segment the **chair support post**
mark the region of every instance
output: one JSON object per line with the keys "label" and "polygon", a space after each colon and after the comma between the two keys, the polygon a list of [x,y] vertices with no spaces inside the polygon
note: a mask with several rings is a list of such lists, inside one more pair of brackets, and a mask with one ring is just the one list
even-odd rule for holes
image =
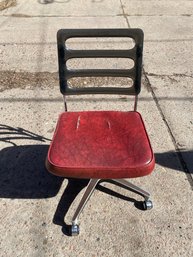
{"label": "chair support post", "polygon": [[66,97],[67,96],[63,95],[64,107],[65,112],[67,112],[67,106]]}
{"label": "chair support post", "polygon": [[78,223],[78,218],[80,214],[85,206],[87,202],[91,196],[94,190],[100,179],[90,179],[89,183],[83,196],[74,215],[72,219],[72,224],[75,225]]}
{"label": "chair support post", "polygon": [[135,95],[134,109],[134,111],[137,111],[137,107],[138,99],[138,95]]}
{"label": "chair support post", "polygon": [[[78,206],[72,219],[72,224],[76,225],[78,222],[78,218],[83,209],[91,196],[96,186],[101,179],[90,179],[89,183],[83,196]],[[111,179],[114,181],[119,184],[124,186],[129,190],[134,192],[137,193],[145,198],[145,200],[148,200],[150,196],[150,194],[146,191],[140,188],[128,181],[123,179]]]}
{"label": "chair support post", "polygon": [[[79,234],[79,231],[78,218],[83,209],[90,198],[96,186],[102,179],[90,179],[89,183],[83,196],[78,206],[72,219],[71,234],[73,236],[75,236]],[[114,181],[118,184],[124,186],[129,190],[134,192],[137,193],[145,198],[145,202],[144,200],[143,205],[144,210],[148,210],[152,208],[153,206],[152,202],[149,200],[150,194],[142,189],[127,181],[123,179],[112,179],[112,181]]]}
{"label": "chair support post", "polygon": [[150,196],[150,194],[146,191],[140,188],[128,181],[123,179],[111,179],[121,185],[125,186],[127,189],[136,193],[137,193],[145,198],[145,200],[148,200]]}

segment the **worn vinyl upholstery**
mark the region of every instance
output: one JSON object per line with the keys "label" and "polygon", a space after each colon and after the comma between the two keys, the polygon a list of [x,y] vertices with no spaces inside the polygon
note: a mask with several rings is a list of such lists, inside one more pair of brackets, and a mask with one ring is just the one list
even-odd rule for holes
{"label": "worn vinyl upholstery", "polygon": [[154,156],[151,147],[141,115],[137,112],[133,111],[129,112],[107,111],[91,111],[87,112],[65,112],[60,115],[51,145],[47,156],[46,165],[49,171],[55,175],[67,177],[86,178],[97,178],[101,179],[110,178],[130,178],[148,175],[153,170],[155,163]]}

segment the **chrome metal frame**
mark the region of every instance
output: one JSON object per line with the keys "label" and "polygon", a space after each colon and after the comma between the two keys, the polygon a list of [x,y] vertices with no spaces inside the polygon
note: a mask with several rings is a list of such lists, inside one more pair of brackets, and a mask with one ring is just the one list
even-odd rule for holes
{"label": "chrome metal frame", "polygon": [[138,95],[135,95],[134,107],[134,111],[137,111],[138,97]]}
{"label": "chrome metal frame", "polygon": [[91,196],[94,190],[100,179],[90,179],[89,183],[83,196],[74,215],[72,219],[72,224],[74,225],[78,223],[78,218],[83,209]]}
{"label": "chrome metal frame", "polygon": [[67,96],[63,95],[64,107],[64,111],[67,112],[67,106],[66,97]]}
{"label": "chrome metal frame", "polygon": [[[96,187],[99,182],[103,180],[101,179],[90,179],[89,183],[83,196],[76,210],[72,219],[72,225],[74,226],[78,225],[78,219],[83,209],[90,198]],[[144,190],[140,188],[128,181],[123,179],[113,179],[111,180],[116,182],[116,183],[125,187],[129,190],[138,194],[144,197],[146,202],[147,201],[149,200],[150,194]]]}

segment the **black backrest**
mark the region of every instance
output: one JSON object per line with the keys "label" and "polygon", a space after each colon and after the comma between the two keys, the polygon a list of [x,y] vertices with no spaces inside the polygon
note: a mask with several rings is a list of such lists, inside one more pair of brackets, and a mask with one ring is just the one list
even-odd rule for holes
{"label": "black backrest", "polygon": [[[127,29],[63,29],[58,31],[57,36],[58,51],[59,69],[60,89],[61,93],[65,95],[84,94],[116,94],[135,95],[139,94],[141,86],[142,59],[143,47],[143,31],[140,29],[132,29]],[[70,38],[89,38],[107,37],[117,37],[133,38],[135,45],[132,49],[105,50],[99,49],[101,50],[78,50],[68,49],[66,46],[66,41]],[[130,69],[68,69],[66,63],[70,58],[128,58],[134,60],[134,66]],[[115,87],[97,87],[77,88],[73,88],[69,86],[68,80],[74,77],[122,77],[131,78],[133,82],[132,86],[127,88]]]}

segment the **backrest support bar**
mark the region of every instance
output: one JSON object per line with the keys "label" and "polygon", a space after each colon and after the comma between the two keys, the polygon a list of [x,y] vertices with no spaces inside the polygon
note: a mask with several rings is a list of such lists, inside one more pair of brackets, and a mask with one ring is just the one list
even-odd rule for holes
{"label": "backrest support bar", "polygon": [[[64,29],[58,31],[57,35],[58,51],[59,69],[60,89],[61,93],[65,95],[84,94],[116,94],[135,95],[139,94],[141,87],[142,54],[143,50],[143,31],[140,29]],[[102,50],[78,50],[68,49],[66,46],[66,41],[70,38],[88,38],[88,37],[92,38],[93,37],[112,37],[118,37],[133,38],[135,45],[132,49],[128,49],[108,50],[100,49]],[[68,69],[66,64],[69,59],[74,58],[126,58],[134,60],[134,66],[130,69]],[[74,77],[125,77],[130,78],[134,81],[132,87],[125,88],[117,87],[103,87],[71,88],[68,83],[68,80]]]}

